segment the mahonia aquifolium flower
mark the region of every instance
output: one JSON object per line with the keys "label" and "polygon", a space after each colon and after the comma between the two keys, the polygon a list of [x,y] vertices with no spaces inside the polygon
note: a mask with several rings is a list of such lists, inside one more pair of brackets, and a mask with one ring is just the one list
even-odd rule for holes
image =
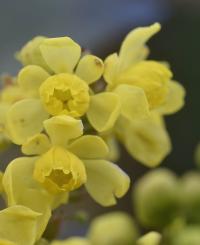
{"label": "mahonia aquifolium flower", "polygon": [[[117,198],[124,196],[129,187],[130,179],[118,166],[111,162],[119,158],[118,140],[123,143],[131,155],[145,165],[153,167],[160,163],[171,150],[170,139],[166,130],[163,117],[176,112],[183,107],[185,93],[184,88],[178,83],[173,80],[173,76],[169,66],[164,63],[146,59],[148,55],[147,41],[160,30],[160,25],[157,23],[149,27],[139,28],[129,33],[123,42],[118,54],[112,54],[107,57],[104,62],[96,56],[82,52],[80,46],[69,37],[50,38],[44,37],[36,37],[25,45],[17,54],[17,59],[22,63],[23,67],[16,76],[9,79],[9,83],[3,85],[0,95],[0,146],[5,146],[8,142],[20,145],[22,153],[26,155],[15,159],[9,163],[4,173],[0,173],[0,191],[8,206],[0,212],[0,245],[45,245],[49,243],[41,238],[52,215],[52,211],[61,205],[66,204],[70,193],[84,185],[87,191],[95,201],[104,206],[114,205]],[[119,235],[123,245],[124,237],[139,244],[157,245],[160,239],[158,234],[151,233],[136,241],[137,237],[134,226],[127,216],[114,215],[110,222],[114,220],[120,223],[113,226]],[[51,244],[91,245],[90,239],[74,237],[64,241],[55,241]],[[145,216],[146,210],[138,211],[143,217],[144,222],[149,222],[149,217],[155,221],[153,227],[159,222],[151,213]],[[173,205],[175,204],[172,187],[169,183],[167,193]],[[103,241],[113,238],[108,233],[108,237],[95,243],[103,245]],[[103,77],[106,83],[106,87],[96,85],[102,85]],[[122,234],[125,227],[130,229],[125,231],[126,237]]]}
{"label": "mahonia aquifolium flower", "polygon": [[172,73],[166,64],[159,62],[149,60],[145,60],[149,52],[145,43],[155,34],[160,30],[160,25],[157,23],[149,27],[138,28],[129,33],[123,42],[120,49],[119,54],[115,53],[106,58],[105,63],[104,77],[107,83],[107,91],[110,91],[118,95],[121,103],[121,112],[115,127],[118,137],[122,142],[132,156],[142,163],[148,166],[153,167],[159,164],[166,156],[170,152],[171,148],[170,140],[163,122],[162,116],[174,113],[183,107],[184,103],[185,90],[180,84],[172,80]]}

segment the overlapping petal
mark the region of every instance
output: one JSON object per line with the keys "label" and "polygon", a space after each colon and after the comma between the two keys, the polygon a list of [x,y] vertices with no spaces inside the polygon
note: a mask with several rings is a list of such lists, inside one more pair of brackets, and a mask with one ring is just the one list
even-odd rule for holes
{"label": "overlapping petal", "polygon": [[104,68],[104,64],[102,60],[99,58],[93,55],[85,55],[80,61],[77,67],[76,71],[76,75],[78,76],[89,84],[90,84],[97,80],[102,76]]}
{"label": "overlapping petal", "polygon": [[68,146],[68,148],[69,150],[80,158],[83,159],[95,159],[102,158],[100,159],[106,158],[106,157],[108,154],[108,148],[104,141],[103,141],[101,137],[93,135],[85,135],[77,139]]}
{"label": "overlapping petal", "polygon": [[164,103],[157,109],[159,113],[166,115],[169,115],[175,113],[181,109],[184,105],[185,101],[184,102],[186,92],[185,91],[184,87],[179,83],[174,81],[170,81],[169,84],[169,90],[168,95]]}
{"label": "overlapping petal", "polygon": [[43,128],[43,121],[49,117],[48,113],[44,110],[42,106],[40,101],[36,99],[26,99],[15,103],[9,109],[6,116],[6,122],[7,131],[9,135],[13,142],[17,144],[21,144],[25,142],[28,138],[36,134],[41,132]]}
{"label": "overlapping petal", "polygon": [[33,245],[34,243],[37,239],[36,232],[37,228],[37,221],[41,214],[32,210],[29,208],[24,206],[18,205],[1,210],[3,211],[0,211],[0,244],[5,245]]}
{"label": "overlapping petal", "polygon": [[121,197],[127,192],[129,188],[130,180],[126,173],[121,170],[118,166],[108,161],[104,160],[84,160],[84,163],[86,167],[87,177],[87,181],[85,185],[88,192],[93,198],[94,200],[103,206],[110,206],[116,204],[116,198],[120,198]]}
{"label": "overlapping petal", "polygon": [[[48,194],[45,190],[41,188],[39,184],[34,180],[32,176],[35,163],[37,157],[24,157],[22,158],[18,158],[12,161],[8,166],[4,174],[3,181],[3,185],[7,198],[8,206],[21,205],[28,207],[37,212],[41,213],[41,214],[37,221],[37,231],[36,229],[37,238],[40,238],[44,231],[51,215],[51,210],[57,197],[58,196],[52,196]],[[59,196],[59,200],[61,200]]]}
{"label": "overlapping petal", "polygon": [[33,65],[27,65],[29,66],[25,66],[22,70],[21,68],[20,72],[19,72],[17,80],[20,87],[27,93],[27,92],[31,95],[35,97],[39,96],[39,88],[42,83],[49,77],[49,75],[44,69],[39,66]]}
{"label": "overlapping petal", "polygon": [[101,132],[106,131],[112,128],[114,125],[118,117],[120,112],[121,106],[120,100],[118,95],[114,93],[108,92],[104,92],[91,96],[90,104],[89,108],[87,112],[87,116],[90,123],[97,131]]}
{"label": "overlapping petal", "polygon": [[[166,156],[168,155],[171,150],[171,144],[169,136],[161,117],[155,113],[151,113],[150,117],[142,120],[138,120],[130,122],[130,121],[119,120],[117,126],[117,131],[119,136],[124,143],[128,151],[132,156],[132,157],[136,159],[143,164],[149,167],[154,167],[161,163]],[[126,125],[126,129],[122,131],[123,125]]]}
{"label": "overlapping petal", "polygon": [[56,73],[70,73],[72,72],[80,57],[81,53],[81,47],[69,37],[62,37],[58,38],[52,38],[44,39],[40,46],[40,49],[42,56],[49,67]]}
{"label": "overlapping petal", "polygon": [[81,120],[75,119],[72,117],[71,117],[64,115],[59,115],[61,116],[56,116],[44,121],[44,127],[47,133],[50,137],[51,141],[53,145],[60,145],[66,147],[70,139],[71,140],[77,138],[83,134],[83,125]]}
{"label": "overlapping petal", "polygon": [[119,54],[120,62],[120,71],[123,71],[129,67],[129,66],[134,64],[138,62],[144,57],[144,53],[146,52],[145,43],[155,34],[161,29],[160,23],[156,23],[148,27],[143,27],[137,28],[130,32],[122,43]]}
{"label": "overlapping petal", "polygon": [[142,119],[148,117],[149,115],[149,106],[144,90],[138,87],[125,84],[122,84],[118,86],[117,87],[113,92],[114,92],[120,97],[121,107],[121,115],[129,119],[130,120]]}
{"label": "overlapping petal", "polygon": [[32,137],[31,137],[23,144],[21,149],[24,154],[27,155],[39,155],[47,151],[51,146],[51,144],[48,137],[44,134],[37,134]]}

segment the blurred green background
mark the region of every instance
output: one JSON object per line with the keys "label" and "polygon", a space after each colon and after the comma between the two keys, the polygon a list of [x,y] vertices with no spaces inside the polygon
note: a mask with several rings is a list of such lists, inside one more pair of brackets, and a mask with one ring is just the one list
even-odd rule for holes
{"label": "blurred green background", "polygon": [[[157,21],[161,22],[163,30],[148,43],[151,49],[151,58],[155,59],[168,61],[171,65],[175,79],[183,84],[187,91],[186,105],[184,109],[175,115],[171,116],[167,118],[167,126],[173,142],[173,150],[170,156],[163,162],[163,166],[169,167],[179,174],[194,167],[193,158],[194,149],[199,140],[200,132],[200,99],[200,64],[199,60],[200,50],[200,0],[104,0],[22,0],[18,1],[8,0],[0,0],[0,29],[1,33],[0,44],[0,72],[15,75],[20,66],[13,58],[14,53],[22,47],[22,45],[32,38],[37,35],[45,35],[50,37],[61,36],[70,36],[85,48],[89,48],[95,54],[103,58],[108,54],[119,49],[119,45],[127,33],[132,29],[138,26],[148,25]],[[141,176],[147,169],[129,157],[124,150],[119,164],[128,172],[130,173],[134,183],[137,177]],[[8,151],[0,155],[0,160],[4,165],[18,154],[18,150],[13,147],[12,154]],[[89,206],[93,213],[103,211],[89,199],[84,203],[76,204],[78,207]],[[119,204],[115,209],[122,208],[126,210],[131,210],[130,199],[130,195],[127,195]],[[70,223],[69,234],[77,234],[76,223]],[[79,224],[78,229],[80,232],[85,229]]]}

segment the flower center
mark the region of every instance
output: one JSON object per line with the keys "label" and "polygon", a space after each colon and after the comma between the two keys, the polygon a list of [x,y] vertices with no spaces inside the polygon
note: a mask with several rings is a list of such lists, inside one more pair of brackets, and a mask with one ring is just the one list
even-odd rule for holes
{"label": "flower center", "polygon": [[88,108],[89,104],[89,88],[87,84],[77,76],[72,74],[66,74],[60,74],[49,77],[40,87],[40,96],[44,106],[48,112],[52,115],[58,115],[63,114],[68,115],[74,117],[79,117],[85,114]]}
{"label": "flower center", "polygon": [[62,192],[68,192],[76,189],[86,182],[86,172],[85,167],[82,161],[77,157],[73,154],[67,150],[61,147],[55,146],[50,149],[49,151],[45,153],[36,161],[33,175],[35,180],[42,184],[50,193],[56,194]]}

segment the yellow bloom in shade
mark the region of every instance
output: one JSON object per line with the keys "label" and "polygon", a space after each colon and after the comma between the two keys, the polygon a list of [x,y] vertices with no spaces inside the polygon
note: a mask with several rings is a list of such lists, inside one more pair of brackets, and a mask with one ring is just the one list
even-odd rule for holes
{"label": "yellow bloom in shade", "polygon": [[153,232],[150,232],[144,235],[138,240],[136,244],[139,245],[159,245],[161,241],[161,239],[162,237],[160,233],[152,231]]}
{"label": "yellow bloom in shade", "polygon": [[[119,138],[124,144],[129,153],[136,159],[143,164],[149,167],[154,167],[161,163],[166,156],[170,153],[171,149],[171,144],[170,139],[161,116],[155,113],[151,113],[149,117],[142,120],[134,120],[136,121],[125,120],[122,118],[119,120],[116,126],[116,131]],[[126,126],[124,129],[124,124]]]}
{"label": "yellow bloom in shade", "polygon": [[17,205],[2,210],[1,212],[0,210],[0,244],[3,245],[33,245],[37,239],[36,236],[37,219],[41,214],[33,211],[33,210],[24,206]]}
{"label": "yellow bloom in shade", "polygon": [[109,206],[116,203],[116,198],[122,197],[128,190],[130,182],[129,177],[116,165],[104,159],[108,156],[108,148],[104,141],[99,136],[91,135],[83,135],[83,126],[81,121],[65,115],[59,115],[44,121],[44,128],[49,137],[49,149],[43,152],[44,147],[43,143],[47,146],[46,140],[44,141],[39,134],[29,139],[26,143],[22,145],[22,149],[23,153],[32,155],[41,152],[43,153],[35,160],[34,177],[48,192],[56,194],[69,192],[79,187],[84,184],[89,194],[99,203],[104,206]]}
{"label": "yellow bloom in shade", "polygon": [[[130,32],[124,40],[120,49],[119,54],[115,53],[108,56],[105,61],[104,78],[107,83],[107,90],[115,93],[120,85],[129,85],[126,92],[121,93],[121,96],[130,98],[121,108],[122,113],[128,110],[126,108],[132,108],[132,113],[129,113],[129,117],[136,118],[137,114],[134,115],[134,109],[139,107],[141,109],[140,116],[143,114],[143,118],[148,116],[146,111],[156,109],[161,114],[170,114],[176,112],[183,107],[185,94],[184,89],[179,83],[172,82],[172,73],[166,65],[152,60],[143,61],[147,58],[149,52],[146,46],[146,42],[161,29],[159,22],[150,26],[138,28]],[[144,93],[143,97],[136,91],[140,88]],[[138,101],[142,102],[140,107]],[[132,91],[129,89],[132,85]]]}
{"label": "yellow bloom in shade", "polygon": [[79,117],[85,114],[89,106],[89,88],[87,84],[77,76],[72,74],[68,74],[62,73],[64,74],[55,75],[50,77],[44,81],[40,88],[40,97],[46,110],[52,115],[57,115],[62,114],[69,115],[75,117]]}
{"label": "yellow bloom in shade", "polygon": [[54,241],[49,245],[92,245],[89,240],[86,239],[81,237],[71,237],[67,239],[62,241]]}
{"label": "yellow bloom in shade", "polygon": [[59,147],[53,147],[38,159],[35,164],[34,177],[37,181],[41,183],[49,192],[56,193],[66,191],[68,192],[78,188],[86,182],[86,173],[84,165],[82,161],[73,154],[63,148]]}

